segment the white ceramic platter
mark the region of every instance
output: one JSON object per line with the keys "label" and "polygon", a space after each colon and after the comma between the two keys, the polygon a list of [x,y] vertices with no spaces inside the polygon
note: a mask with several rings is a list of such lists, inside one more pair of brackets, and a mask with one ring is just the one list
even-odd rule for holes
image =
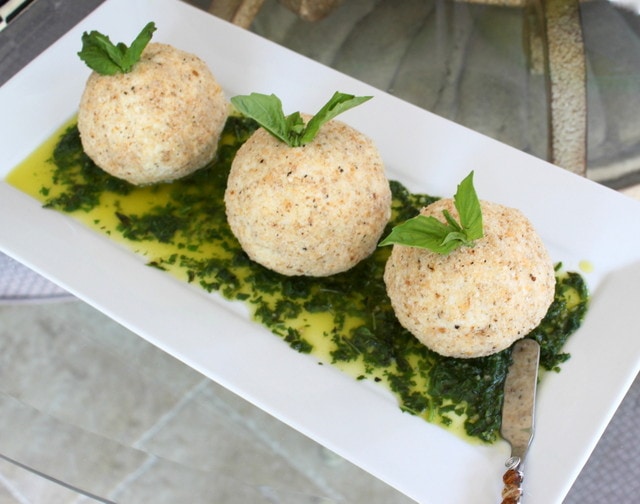
{"label": "white ceramic platter", "polygon": [[[316,111],[335,90],[376,98],[340,117],[375,140],[386,162],[389,176],[404,182],[412,190],[450,197],[459,181],[473,168],[480,197],[520,208],[534,222],[555,260],[576,271],[582,260],[591,262],[595,270],[586,276],[592,292],[592,305],[584,325],[567,345],[572,357],[560,373],[546,376],[539,388],[537,431],[527,464],[527,504],[561,502],[636,375],[640,365],[640,340],[636,323],[637,301],[640,297],[640,205],[634,201],[406,103],[175,0],[109,0],[0,89],[0,174],[2,178],[74,114],[89,71],[76,55],[83,31],[100,30],[116,41],[130,42],[148,21],[155,20],[158,29],[153,38],[194,53],[205,59],[229,96],[256,92],[275,93],[283,99],[286,111]],[[421,503],[498,503],[503,465],[509,450],[503,442],[490,447],[472,446],[441,429],[400,411],[391,395],[368,383],[356,381],[329,366],[318,366],[315,359],[294,352],[276,336],[249,320],[241,308],[198,290],[144,264],[144,260],[65,215],[42,209],[39,203],[0,180],[0,249],[78,296],[154,344]]]}

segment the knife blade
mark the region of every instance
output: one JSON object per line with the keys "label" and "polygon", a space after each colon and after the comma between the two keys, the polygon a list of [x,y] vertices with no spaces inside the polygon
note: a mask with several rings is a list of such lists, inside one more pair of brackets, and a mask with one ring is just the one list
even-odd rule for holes
{"label": "knife blade", "polygon": [[504,487],[502,494],[502,504],[517,504],[521,502],[523,492],[522,485],[524,477],[523,468],[525,458],[534,434],[535,400],[540,352],[539,344],[535,340],[529,339],[522,339],[515,343],[512,350],[512,362],[508,370],[504,388],[504,399],[502,411],[502,417],[501,436],[511,445],[511,457],[504,463],[507,469],[503,477]]}

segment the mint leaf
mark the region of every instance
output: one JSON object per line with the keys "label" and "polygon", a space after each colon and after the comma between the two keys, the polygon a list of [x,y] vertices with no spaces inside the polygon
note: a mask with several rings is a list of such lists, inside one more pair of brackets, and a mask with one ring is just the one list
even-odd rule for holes
{"label": "mint leaf", "polygon": [[455,240],[446,240],[450,233],[450,229],[446,224],[431,216],[418,215],[394,227],[391,232],[385,239],[380,242],[379,246],[398,244],[428,249],[441,254],[446,254],[455,249],[458,245]]}
{"label": "mint leaf", "polygon": [[113,75],[121,72],[120,62],[121,58],[119,50],[111,42],[109,38],[96,31],[89,33],[85,32],[82,37],[82,41],[83,45],[82,49],[78,54],[83,61],[93,70],[103,75]]}
{"label": "mint leaf", "polygon": [[322,125],[334,118],[338,115],[372,98],[371,96],[355,97],[357,96],[336,92],[329,101],[309,121],[301,139],[302,146],[312,141],[315,137]]}
{"label": "mint leaf", "polygon": [[481,207],[473,183],[473,170],[458,186],[454,199],[454,204],[459,215],[460,222],[456,221],[449,211],[443,210],[444,223],[433,216],[419,215],[394,227],[389,235],[380,242],[379,246],[396,244],[428,249],[436,253],[447,254],[462,246],[474,247],[475,241],[483,237],[483,225]]}
{"label": "mint leaf", "polygon": [[460,217],[460,222],[463,230],[468,240],[471,241],[479,239],[483,237],[483,223],[479,200],[473,184],[473,172],[471,172],[459,185],[454,196],[454,203]]}
{"label": "mint leaf", "polygon": [[125,49],[123,57],[123,66],[125,73],[130,71],[134,64],[138,62],[143,51],[150,41],[153,35],[156,30],[155,23],[149,22],[142,30],[134,40],[128,50],[124,44],[118,44],[119,48],[121,46]]}
{"label": "mint leaf", "polygon": [[130,48],[123,43],[113,44],[109,37],[97,31],[84,32],[82,36],[82,48],[78,55],[87,65],[91,69],[102,75],[113,75],[117,73],[128,73],[139,60],[142,52],[151,39],[153,32],[156,30],[155,23],[151,22],[145,26],[132,43]]}
{"label": "mint leaf", "polygon": [[288,122],[284,114],[281,101],[275,94],[268,95],[257,93],[251,93],[253,94],[237,96],[230,99],[231,102],[238,111],[244,115],[253,119],[272,135],[284,142],[288,144],[288,138],[289,132],[295,125],[292,117]]}
{"label": "mint leaf", "polygon": [[286,117],[285,126],[286,124],[286,130],[289,134],[289,138],[299,138],[305,130],[305,124],[303,119],[299,112],[295,112]]}
{"label": "mint leaf", "polygon": [[254,93],[233,97],[230,101],[242,114],[255,120],[262,127],[274,136],[292,147],[302,146],[312,141],[315,137],[321,126],[341,113],[370,99],[370,96],[360,97],[336,92],[331,98],[306,125],[300,113],[295,112],[285,117],[280,99],[273,94],[269,95]]}

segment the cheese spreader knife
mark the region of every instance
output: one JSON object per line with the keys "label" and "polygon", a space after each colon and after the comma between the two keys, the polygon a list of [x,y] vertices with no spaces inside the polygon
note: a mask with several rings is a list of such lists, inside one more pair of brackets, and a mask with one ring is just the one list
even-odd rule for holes
{"label": "cheese spreader knife", "polygon": [[520,504],[523,492],[522,485],[524,477],[523,469],[524,461],[534,433],[535,399],[540,351],[539,344],[533,339],[522,339],[515,343],[512,350],[512,362],[508,370],[504,388],[504,399],[502,411],[502,425],[500,431],[502,436],[511,446],[511,457],[504,463],[507,469],[503,477],[504,487],[502,494],[502,504]]}

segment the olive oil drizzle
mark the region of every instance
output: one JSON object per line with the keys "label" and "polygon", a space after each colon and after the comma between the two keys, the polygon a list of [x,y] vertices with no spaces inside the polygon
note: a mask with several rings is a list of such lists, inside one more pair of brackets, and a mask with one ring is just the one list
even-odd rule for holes
{"label": "olive oil drizzle", "polygon": [[[215,160],[190,176],[172,183],[140,188],[114,178],[97,168],[82,150],[78,131],[73,121],[61,134],[46,164],[28,159],[7,178],[8,182],[40,199],[46,207],[72,214],[93,228],[127,244],[133,251],[144,256],[148,265],[170,273],[209,292],[217,291],[227,299],[247,303],[254,319],[279,336],[296,351],[316,355],[321,363],[329,362],[363,380],[367,379],[384,384],[396,395],[401,409],[433,423],[459,429],[459,433],[471,439],[492,443],[499,435],[502,387],[510,360],[510,349],[488,357],[473,359],[445,358],[430,351],[399,324],[388,299],[382,278],[389,247],[380,248],[350,271],[324,278],[287,277],[266,269],[250,260],[234,237],[226,221],[223,197],[230,166],[236,151],[258,126],[251,120],[231,115],[228,119]],[[542,346],[541,367],[558,372],[561,363],[570,358],[562,349],[567,339],[580,325],[588,305],[587,287],[579,273],[561,272],[558,266],[555,299],[542,323],[528,336],[537,340]],[[416,215],[420,208],[436,200],[433,196],[410,193],[401,183],[390,181],[393,198],[392,216],[384,235],[396,224]]]}

